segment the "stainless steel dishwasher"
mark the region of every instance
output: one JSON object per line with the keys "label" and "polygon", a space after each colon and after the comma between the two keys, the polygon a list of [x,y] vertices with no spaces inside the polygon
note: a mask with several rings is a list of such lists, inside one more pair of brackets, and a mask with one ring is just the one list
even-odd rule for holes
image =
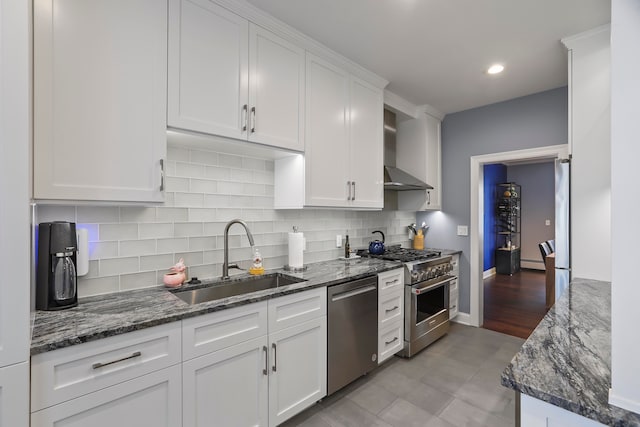
{"label": "stainless steel dishwasher", "polygon": [[377,296],[377,276],[370,277],[327,287],[328,338],[327,347],[327,395],[331,394],[363,375],[377,367]]}

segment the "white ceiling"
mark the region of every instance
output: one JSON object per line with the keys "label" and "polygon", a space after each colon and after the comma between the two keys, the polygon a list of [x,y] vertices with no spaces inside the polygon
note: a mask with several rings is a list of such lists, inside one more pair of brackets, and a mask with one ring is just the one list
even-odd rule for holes
{"label": "white ceiling", "polygon": [[[416,105],[428,104],[444,113],[456,112],[567,85],[567,67],[566,52],[560,39],[610,22],[611,0],[247,0],[252,4],[390,81],[388,90]],[[506,71],[496,76],[485,74],[488,66],[496,62],[504,63]]]}

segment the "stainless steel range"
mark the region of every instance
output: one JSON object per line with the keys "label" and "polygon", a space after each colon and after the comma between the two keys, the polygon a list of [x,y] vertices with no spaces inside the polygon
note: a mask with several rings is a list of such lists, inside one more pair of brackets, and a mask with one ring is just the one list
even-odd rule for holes
{"label": "stainless steel range", "polygon": [[398,355],[405,357],[410,357],[447,333],[449,329],[449,287],[451,282],[457,278],[451,274],[453,269],[451,256],[443,256],[437,251],[423,251],[393,247],[381,255],[372,255],[365,252],[361,255],[403,262],[405,271],[405,315],[404,348]]}

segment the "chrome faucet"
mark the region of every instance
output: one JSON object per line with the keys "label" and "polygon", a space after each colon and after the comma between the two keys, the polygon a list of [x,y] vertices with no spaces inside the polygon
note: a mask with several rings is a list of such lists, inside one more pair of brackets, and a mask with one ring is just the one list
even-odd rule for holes
{"label": "chrome faucet", "polygon": [[246,223],[239,219],[233,219],[226,224],[224,231],[224,262],[222,268],[222,279],[229,279],[228,269],[233,268],[240,269],[237,263],[229,264],[228,260],[229,250],[228,237],[230,226],[237,223],[241,225],[245,228],[249,242],[252,247],[254,246],[254,240],[252,235]]}

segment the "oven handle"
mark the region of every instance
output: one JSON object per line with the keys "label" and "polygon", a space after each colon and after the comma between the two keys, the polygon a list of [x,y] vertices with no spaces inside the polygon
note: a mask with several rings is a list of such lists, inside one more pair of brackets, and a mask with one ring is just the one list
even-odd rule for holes
{"label": "oven handle", "polygon": [[415,295],[419,295],[423,293],[444,285],[445,284],[450,282],[456,278],[450,276],[446,279],[438,282],[421,288],[412,288],[411,293]]}

